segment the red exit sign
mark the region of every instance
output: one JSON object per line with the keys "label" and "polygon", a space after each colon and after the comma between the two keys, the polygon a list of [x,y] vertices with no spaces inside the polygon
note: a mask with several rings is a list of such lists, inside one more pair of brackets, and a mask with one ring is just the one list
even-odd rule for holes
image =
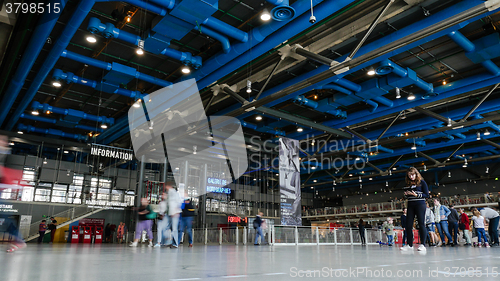
{"label": "red exit sign", "polygon": [[248,221],[247,217],[243,218],[243,219],[237,216],[228,216],[228,222],[231,223],[239,223],[243,222],[247,223]]}

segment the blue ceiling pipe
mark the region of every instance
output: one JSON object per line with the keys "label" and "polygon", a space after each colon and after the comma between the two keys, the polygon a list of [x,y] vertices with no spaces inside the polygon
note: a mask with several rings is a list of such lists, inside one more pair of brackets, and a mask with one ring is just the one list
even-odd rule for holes
{"label": "blue ceiling pipe", "polygon": [[337,109],[340,105],[332,101],[332,98],[326,98],[316,102],[308,99],[303,96],[299,96],[294,99],[294,103],[301,105],[305,105],[318,111],[328,113],[335,116],[336,118],[340,118],[344,119],[348,117],[347,116],[346,112],[341,110]]}
{"label": "blue ceiling pipe", "polygon": [[61,9],[61,13],[43,13],[34,31],[31,39],[23,55],[15,73],[3,97],[0,108],[0,127],[5,120],[5,119],[16,99],[25,82],[26,79],[37,58],[52,30],[58,20],[60,15],[65,7],[67,0],[52,0],[48,3],[52,8],[54,4],[58,3]]}
{"label": "blue ceiling pipe", "polygon": [[290,19],[294,17],[295,15],[295,11],[289,4],[289,0],[266,0],[267,2],[272,4],[276,6],[271,11],[271,15],[274,20],[279,21],[285,21]]}
{"label": "blue ceiling pipe", "polygon": [[243,127],[255,130],[261,132],[270,133],[274,135],[283,136],[285,136],[286,135],[284,131],[276,130],[267,126],[260,126],[260,127],[254,124],[246,122],[247,121],[240,121],[240,123]]}
{"label": "blue ceiling pipe", "polygon": [[[417,76],[416,72],[408,68],[404,68],[393,62],[388,59],[382,61],[376,71],[377,75],[390,75],[384,78],[378,79],[381,85],[386,84],[382,82],[386,82],[387,86],[392,86],[391,89],[395,87],[399,87],[401,88],[406,86],[413,81],[413,84],[421,89],[427,93],[433,93],[434,89],[432,83],[428,83],[423,80]],[[407,83],[401,84],[397,84],[405,80],[400,78],[405,78],[409,81],[404,81]],[[395,74],[397,77],[390,76],[391,73]]]}
{"label": "blue ceiling pipe", "polygon": [[[99,87],[100,83],[96,81],[87,79],[77,76],[70,72],[64,72],[59,69],[54,69],[52,77],[56,80],[62,80],[68,83],[76,83],[81,85],[88,86],[94,88],[103,88],[103,91],[114,94],[117,94],[129,97],[135,99],[142,98],[146,96],[139,91],[133,91],[121,88],[118,86],[114,85],[116,88],[112,91],[108,91],[109,87]],[[106,84],[107,86],[111,86],[111,84]]]}
{"label": "blue ceiling pipe", "polygon": [[[41,85],[59,58],[62,52],[67,46],[75,33],[93,6],[95,2],[94,0],[88,0],[80,2],[73,15],[67,24],[59,38],[55,43],[41,67],[38,71],[37,74],[11,118],[10,122],[7,124],[6,129],[11,130],[21,115],[33,99]],[[38,38],[38,40],[43,40],[44,43],[47,37],[46,37],[42,38]],[[18,95],[19,91],[12,94]]]}
{"label": "blue ceiling pipe", "polygon": [[371,110],[375,111],[378,106],[379,105],[375,102],[369,99],[364,99],[356,95],[355,95],[353,91],[355,91],[353,87],[346,87],[350,84],[344,84],[344,86],[342,86],[334,84],[324,84],[326,85],[318,86],[317,89],[329,89],[341,92],[342,93],[348,95],[346,96],[342,96],[336,95],[334,96],[334,100],[342,105],[347,106],[355,103],[360,101],[365,103],[371,107]]}
{"label": "blue ceiling pipe", "polygon": [[129,67],[115,62],[109,63],[104,62],[81,55],[67,50],[64,50],[61,55],[63,57],[100,68],[106,70],[115,71],[125,75],[129,76],[163,87],[167,87],[173,84],[172,83],[137,71],[135,68]]}
{"label": "blue ceiling pipe", "polygon": [[[21,114],[20,118],[27,119],[35,121],[43,122],[53,124],[57,124],[58,120],[41,116],[37,116],[23,113],[24,114]],[[77,124],[71,124],[74,128],[79,129],[93,131],[99,132],[103,132],[104,131],[102,128],[98,128],[90,126]],[[69,122],[63,120],[59,120],[65,124],[69,124]]]}
{"label": "blue ceiling pipe", "polygon": [[[357,54],[359,56],[378,49],[384,46],[389,42],[401,39],[422,29],[438,23],[445,19],[465,11],[477,5],[484,5],[484,1],[473,0],[469,1],[463,1],[455,5],[430,16],[419,22],[413,24],[394,32],[383,38],[361,47]],[[391,57],[417,46],[441,37],[455,30],[464,26],[473,21],[477,20],[494,12],[492,11],[463,22],[451,28],[446,29],[410,44],[378,57],[370,61],[350,69],[342,74],[344,76],[374,64],[375,63]],[[304,81],[314,76],[329,70],[329,67],[322,65],[316,69],[290,80],[262,93],[262,97],[266,97],[293,85]],[[282,98],[277,99],[265,105],[272,106],[285,101],[298,95],[306,93],[317,87],[312,85]],[[337,123],[346,123],[355,124],[359,122],[351,123],[352,113],[346,122],[325,122],[322,124],[330,126],[341,127],[349,125],[338,126]],[[370,119],[374,118],[373,114],[364,110],[354,114]],[[239,108],[239,105],[235,105],[221,111],[217,114],[226,114],[234,110]],[[398,112],[404,109],[396,107],[397,101],[394,106],[383,111],[393,111]],[[324,80],[320,83],[324,84],[338,80],[338,77],[333,77]],[[336,60],[341,61],[346,59],[347,55]],[[247,117],[249,113],[238,116],[241,118]],[[426,103],[429,101],[422,101]],[[415,100],[412,104],[416,103]]]}
{"label": "blue ceiling pipe", "polygon": [[18,124],[18,130],[21,131],[32,132],[51,135],[74,139],[78,140],[87,141],[89,136],[85,135],[81,135],[69,133],[54,129],[44,129],[38,128],[28,125],[29,126],[22,124]]}
{"label": "blue ceiling pipe", "polygon": [[227,37],[204,26],[198,26],[200,27],[195,27],[194,30],[196,30],[204,34],[217,40],[221,43],[223,52],[227,54],[228,53],[229,53],[231,49],[231,45],[228,38]]}
{"label": "blue ceiling pipe", "polygon": [[[244,65],[251,59],[259,56],[280,44],[294,35],[299,33],[310,27],[309,18],[310,14],[304,14],[309,11],[311,6],[310,0],[299,0],[292,5],[297,14],[289,22],[277,21],[270,22],[252,30],[249,34],[249,40],[245,43],[239,43],[232,46],[231,51],[227,54],[221,53],[216,55],[205,61],[204,66],[187,77],[182,79],[196,78],[198,87],[202,89]],[[354,2],[354,0],[325,0],[323,5],[317,7],[315,15],[318,22],[322,20],[346,6]],[[313,7],[324,1],[322,0],[313,0]],[[252,49],[252,54],[243,54]],[[274,32],[278,30],[279,28],[280,32]]]}
{"label": "blue ceiling pipe", "polygon": [[496,76],[500,75],[500,68],[494,63],[489,59],[485,59],[491,57],[497,57],[498,55],[494,49],[490,50],[496,53],[493,54],[487,54],[485,57],[483,51],[486,49],[495,48],[495,45],[499,45],[500,43],[498,34],[496,33],[489,35],[477,40],[480,44],[484,42],[486,46],[483,45],[482,48],[476,49],[474,42],[472,42],[461,33],[458,31],[454,31],[447,35],[454,41],[454,42],[465,50],[467,55],[472,61],[476,63],[480,62],[492,75]]}
{"label": "blue ceiling pipe", "polygon": [[170,10],[171,9],[175,6],[175,0],[149,0],[149,2],[153,3],[159,6]]}
{"label": "blue ceiling pipe", "polygon": [[[97,33],[101,34],[106,38],[113,38],[127,42],[132,44],[138,46],[140,41],[141,41],[141,37],[119,29],[115,27],[112,23],[108,23],[104,24],[97,18],[91,17],[88,24],[87,29],[93,34]],[[169,48],[168,45],[169,42],[165,42],[164,48],[160,53],[164,55],[180,61],[184,64],[191,66],[197,70],[202,64],[202,58],[198,56],[194,56],[190,53],[187,52],[183,52]],[[149,48],[149,44],[145,43],[144,48],[146,51],[150,51]]]}
{"label": "blue ceiling pipe", "polygon": [[64,109],[56,107],[51,106],[48,104],[42,104],[36,101],[32,102],[32,108],[35,110],[41,110],[46,111],[53,112],[57,114],[73,117],[77,119],[83,119],[111,125],[115,124],[114,123],[114,118],[110,118],[103,116],[98,116],[85,113],[81,111],[70,109]]}

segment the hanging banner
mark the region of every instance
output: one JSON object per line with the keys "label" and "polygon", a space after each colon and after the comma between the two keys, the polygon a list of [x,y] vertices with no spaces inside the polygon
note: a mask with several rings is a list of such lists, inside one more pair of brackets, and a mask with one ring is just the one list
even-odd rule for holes
{"label": "hanging banner", "polygon": [[128,160],[133,160],[133,152],[132,150],[114,147],[96,144],[92,144],[91,149],[91,155],[103,157],[105,157],[130,161]]}
{"label": "hanging banner", "polygon": [[279,158],[279,169],[280,191],[280,206],[281,212],[280,216],[281,220],[281,225],[291,225],[298,226],[302,225],[301,212],[301,201],[300,178],[299,147],[299,142],[300,141],[286,138],[280,138],[279,141],[280,145]]}

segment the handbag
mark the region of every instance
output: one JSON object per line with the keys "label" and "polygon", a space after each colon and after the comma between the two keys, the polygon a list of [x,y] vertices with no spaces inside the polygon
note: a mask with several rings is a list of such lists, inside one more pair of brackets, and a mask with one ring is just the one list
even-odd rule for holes
{"label": "handbag", "polygon": [[466,228],[464,223],[459,223],[458,226],[460,230],[465,230]]}

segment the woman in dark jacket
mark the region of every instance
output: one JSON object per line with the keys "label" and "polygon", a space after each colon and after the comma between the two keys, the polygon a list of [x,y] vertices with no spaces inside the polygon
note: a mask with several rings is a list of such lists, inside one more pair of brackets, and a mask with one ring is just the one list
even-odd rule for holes
{"label": "woman in dark jacket", "polygon": [[361,218],[358,223],[359,235],[360,233],[361,241],[362,245],[366,245],[365,230],[365,226],[366,224]]}

